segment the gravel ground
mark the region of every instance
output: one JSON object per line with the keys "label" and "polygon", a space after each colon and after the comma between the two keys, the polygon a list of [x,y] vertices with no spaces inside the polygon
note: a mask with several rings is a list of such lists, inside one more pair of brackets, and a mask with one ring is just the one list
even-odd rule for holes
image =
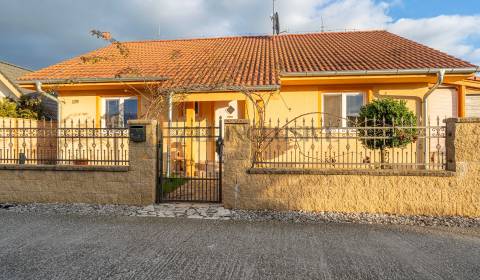
{"label": "gravel ground", "polygon": [[391,224],[404,225],[427,226],[465,227],[480,227],[480,218],[448,217],[420,216],[422,215],[409,216],[378,214],[355,213],[321,212],[316,213],[291,211],[287,212],[270,211],[234,210],[232,219],[238,220],[261,221],[280,221],[298,223],[330,223],[334,222],[345,223],[374,224]]}
{"label": "gravel ground", "polygon": [[34,203],[32,204],[0,204],[0,211],[5,211],[19,213],[72,214],[94,216],[130,216],[153,217],[173,217],[205,219],[214,219],[248,221],[277,221],[293,223],[347,223],[370,224],[390,224],[424,226],[465,227],[480,227],[480,218],[451,217],[415,216],[388,215],[382,214],[321,212],[317,213],[291,211],[287,212],[272,211],[232,210],[224,209],[221,205],[209,204],[175,203],[145,206],[147,207],[115,205],[69,204],[52,204]]}

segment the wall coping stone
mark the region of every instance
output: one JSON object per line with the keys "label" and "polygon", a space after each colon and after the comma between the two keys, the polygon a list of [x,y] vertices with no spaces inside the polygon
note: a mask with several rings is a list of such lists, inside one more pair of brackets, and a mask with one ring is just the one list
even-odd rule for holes
{"label": "wall coping stone", "polygon": [[448,118],[444,120],[444,123],[480,123],[480,118],[478,117],[464,117],[462,118]]}
{"label": "wall coping stone", "polygon": [[0,170],[27,170],[50,171],[89,171],[112,172],[128,172],[131,168],[128,166],[85,166],[77,165],[79,166],[73,165],[44,165],[22,164],[0,164]]}
{"label": "wall coping stone", "polygon": [[137,119],[139,120],[128,120],[127,124],[130,125],[155,125],[157,124],[157,120],[141,119]]}
{"label": "wall coping stone", "polygon": [[292,169],[270,168],[251,168],[247,170],[247,174],[267,174],[278,175],[282,174],[293,175],[358,175],[381,176],[421,176],[444,177],[452,177],[456,175],[456,172],[451,171],[439,170],[352,170],[344,169],[346,170],[334,169]]}
{"label": "wall coping stone", "polygon": [[225,122],[223,123],[228,124],[249,124],[249,120],[245,119],[227,119],[223,121]]}

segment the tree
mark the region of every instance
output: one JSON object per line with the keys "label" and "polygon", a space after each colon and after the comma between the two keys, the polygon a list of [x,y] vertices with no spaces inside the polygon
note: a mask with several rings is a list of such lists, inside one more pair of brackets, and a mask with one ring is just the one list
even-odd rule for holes
{"label": "tree", "polygon": [[362,107],[359,114],[359,121],[356,123],[361,143],[370,149],[380,150],[381,154],[381,167],[384,168],[388,159],[387,148],[404,147],[410,143],[414,143],[417,139],[417,129],[415,128],[417,121],[415,114],[407,108],[405,101],[396,100],[389,98],[378,99]]}
{"label": "tree", "polygon": [[8,99],[4,99],[0,100],[0,117],[20,118],[31,119],[38,119],[43,116],[42,111],[43,113],[42,107],[42,103],[40,99],[36,97],[22,96],[18,102],[13,101]]}
{"label": "tree", "polygon": [[4,99],[0,99],[0,117],[9,117],[16,118],[17,116],[17,104],[9,99],[3,98]]}

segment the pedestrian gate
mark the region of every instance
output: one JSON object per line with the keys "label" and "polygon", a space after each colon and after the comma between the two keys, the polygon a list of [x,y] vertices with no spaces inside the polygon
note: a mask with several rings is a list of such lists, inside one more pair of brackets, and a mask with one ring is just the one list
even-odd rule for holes
{"label": "pedestrian gate", "polygon": [[210,126],[197,122],[171,122],[166,128],[160,128],[159,134],[158,153],[158,169],[157,202],[212,202],[216,203],[221,202],[222,192],[222,160],[223,149],[222,126],[221,118],[218,123]]}

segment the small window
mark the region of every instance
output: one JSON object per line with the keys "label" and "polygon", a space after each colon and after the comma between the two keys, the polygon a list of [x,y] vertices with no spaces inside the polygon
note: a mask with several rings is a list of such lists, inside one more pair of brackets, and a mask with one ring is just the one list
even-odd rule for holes
{"label": "small window", "polygon": [[349,126],[353,125],[359,114],[360,110],[363,105],[364,101],[363,94],[359,93],[327,93],[323,95],[323,105],[324,121],[323,125],[329,127],[334,127]]}
{"label": "small window", "polygon": [[137,98],[130,98],[108,98],[104,99],[104,112],[102,120],[102,126],[107,128],[118,127],[126,127],[128,120],[135,119],[138,117],[138,102]]}

